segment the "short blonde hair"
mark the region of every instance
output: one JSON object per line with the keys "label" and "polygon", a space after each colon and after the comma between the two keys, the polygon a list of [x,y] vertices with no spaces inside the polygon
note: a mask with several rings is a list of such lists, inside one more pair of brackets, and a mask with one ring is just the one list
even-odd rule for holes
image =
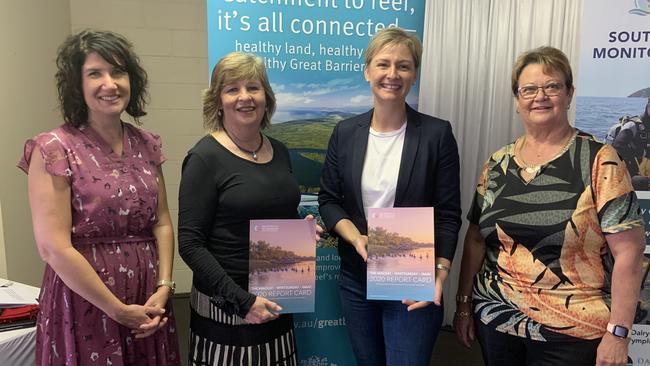
{"label": "short blonde hair", "polygon": [[573,79],[571,67],[568,59],[562,51],[556,48],[548,46],[543,46],[523,53],[517,59],[511,75],[511,86],[514,96],[518,97],[518,80],[524,68],[531,64],[537,64],[542,65],[544,73],[548,74],[553,73],[558,73],[563,77],[564,83],[568,90],[573,90]]}
{"label": "short blonde hair", "polygon": [[416,36],[409,33],[398,27],[390,27],[378,31],[372,38],[369,43],[365,53],[365,64],[367,68],[374,57],[383,47],[388,45],[393,46],[403,45],[407,47],[411,53],[416,69],[419,69],[421,61],[423,49],[422,44]]}
{"label": "short blonde hair", "polygon": [[237,81],[244,80],[259,80],[264,90],[266,102],[266,109],[261,124],[262,129],[269,127],[271,123],[271,119],[276,107],[276,101],[274,93],[269,82],[263,60],[254,54],[241,52],[232,52],[221,58],[215,66],[212,73],[210,87],[204,91],[203,98],[203,120],[204,128],[211,132],[223,129],[223,119],[221,93],[224,86]]}

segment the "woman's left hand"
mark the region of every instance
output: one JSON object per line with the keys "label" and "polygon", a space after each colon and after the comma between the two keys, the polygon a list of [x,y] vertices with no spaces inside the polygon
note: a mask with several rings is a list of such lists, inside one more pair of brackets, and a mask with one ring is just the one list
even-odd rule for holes
{"label": "woman's left hand", "polygon": [[[645,235],[642,227],[636,227],[631,229],[606,235],[607,244],[614,259],[614,265],[612,269],[611,286],[611,309],[609,322],[615,324],[621,324],[630,328],[634,320],[634,315],[637,307],[639,292],[644,272],[643,267],[643,255],[645,247]],[[604,335],[598,347],[596,362],[596,366],[627,365],[629,339],[618,338],[608,331]]]}
{"label": "woman's left hand", "polygon": [[[442,291],[444,280],[446,279],[447,273],[446,271],[440,270],[436,270],[435,290],[434,297],[434,303],[439,306],[441,305],[442,297]],[[443,277],[438,273],[444,273],[444,278],[440,278]]]}
{"label": "woman's left hand", "polygon": [[[443,285],[446,279],[449,274],[449,270],[451,267],[451,262],[447,259],[438,257],[440,258],[436,258],[435,279],[435,289],[434,298],[433,302],[440,307],[442,304],[442,299]],[[443,269],[437,267],[442,265]]]}
{"label": "woman's left hand", "polygon": [[[319,241],[324,230],[323,229],[320,225],[316,224],[315,225],[316,230],[315,234],[317,243]],[[305,221],[313,222],[315,219],[313,215],[310,214],[304,217]]]}
{"label": "woman's left hand", "polygon": [[623,339],[616,337],[607,331],[601,341],[598,347],[597,352],[596,366],[623,366],[627,364],[628,350],[628,345],[629,339]]}
{"label": "woman's left hand", "polygon": [[[133,330],[132,333],[134,333],[136,338],[145,338],[150,336],[156,332],[157,330],[162,328],[166,325],[168,318],[167,316],[159,315],[155,315],[149,323],[141,325],[138,330]],[[171,289],[166,286],[160,286],[149,298],[144,305],[147,306],[154,306],[162,308],[165,308],[171,294]]]}
{"label": "woman's left hand", "polygon": [[406,305],[407,305],[407,311],[411,311],[423,308],[428,306],[433,302],[425,301],[417,301],[409,299],[405,299],[401,302]]}
{"label": "woman's left hand", "polygon": [[[448,270],[443,270],[436,268],[435,271],[435,287],[434,298],[433,303],[437,305],[437,306],[441,306],[443,284],[446,279],[448,274]],[[401,302],[408,306],[406,310],[410,311],[418,309],[423,308],[431,304],[431,302],[427,301],[416,301],[409,299],[405,299]],[[448,260],[444,259],[439,259],[442,265],[449,268],[451,264]]]}

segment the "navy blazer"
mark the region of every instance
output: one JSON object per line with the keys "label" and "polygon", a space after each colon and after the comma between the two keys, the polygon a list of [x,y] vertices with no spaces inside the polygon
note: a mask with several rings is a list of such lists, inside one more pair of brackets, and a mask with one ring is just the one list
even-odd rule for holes
{"label": "navy blazer", "polygon": [[[452,260],[455,253],[461,221],[459,169],[458,148],[449,122],[417,112],[407,105],[407,124],[403,149],[397,183],[394,207],[434,207],[435,243],[436,257],[443,257]],[[320,190],[318,198],[320,214],[328,231],[333,234],[332,228],[342,219],[350,219],[362,234],[367,235],[367,222],[363,206],[361,188],[361,178],[368,140],[370,124],[374,110],[340,122],[334,129],[330,138],[320,183]],[[366,265],[353,246],[339,238],[338,250],[341,257],[342,269],[353,273],[358,279],[366,279]]]}

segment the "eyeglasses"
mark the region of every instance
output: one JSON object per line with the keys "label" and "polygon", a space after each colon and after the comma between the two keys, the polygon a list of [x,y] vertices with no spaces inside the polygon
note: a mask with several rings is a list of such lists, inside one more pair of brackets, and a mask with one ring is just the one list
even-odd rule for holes
{"label": "eyeglasses", "polygon": [[535,98],[538,93],[539,89],[543,89],[545,95],[549,97],[556,96],[560,94],[564,89],[565,85],[560,83],[551,82],[543,86],[528,85],[520,87],[517,90],[520,97],[524,99],[531,99]]}

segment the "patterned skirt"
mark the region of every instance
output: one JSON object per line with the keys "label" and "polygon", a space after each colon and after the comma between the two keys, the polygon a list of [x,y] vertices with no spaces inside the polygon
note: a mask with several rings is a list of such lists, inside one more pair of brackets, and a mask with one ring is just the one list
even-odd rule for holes
{"label": "patterned skirt", "polygon": [[292,315],[282,315],[276,320],[258,325],[248,324],[246,320],[237,315],[227,315],[220,309],[210,302],[210,297],[193,287],[190,302],[191,310],[190,329],[189,366],[297,366],[297,360]]}

